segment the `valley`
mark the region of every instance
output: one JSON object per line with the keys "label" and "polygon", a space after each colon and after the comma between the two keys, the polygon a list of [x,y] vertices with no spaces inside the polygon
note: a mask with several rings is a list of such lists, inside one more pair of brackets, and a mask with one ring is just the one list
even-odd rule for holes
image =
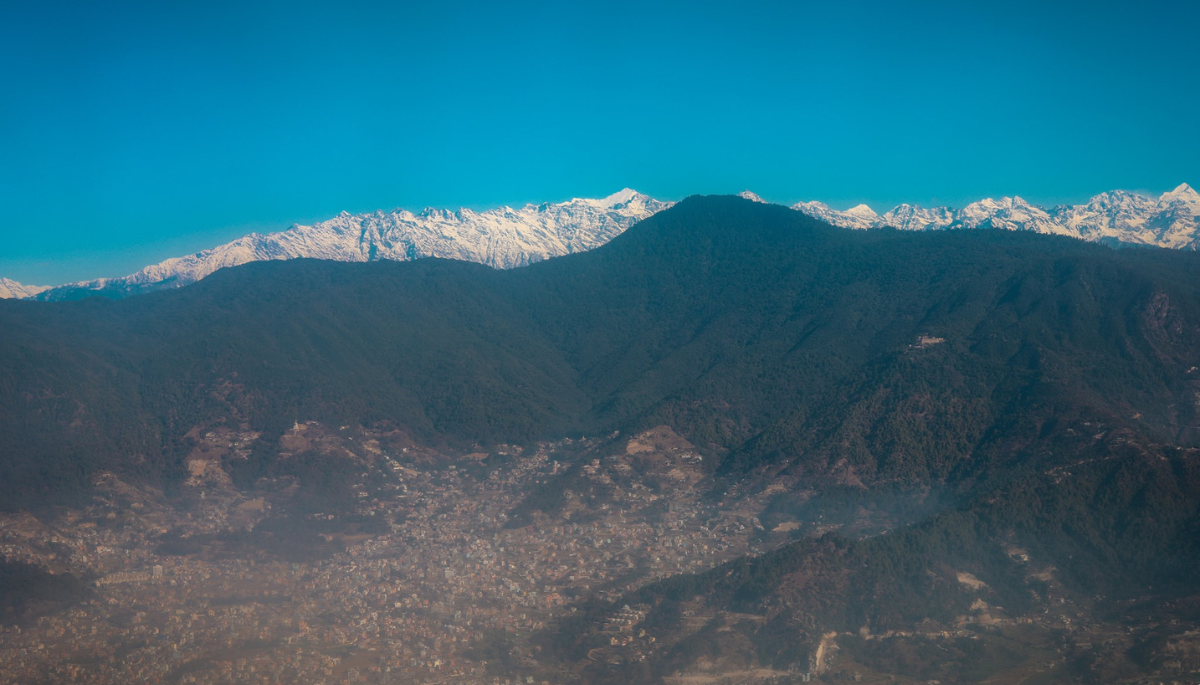
{"label": "valley", "polygon": [[[188,480],[173,494],[99,473],[91,505],[35,517],[26,511],[0,516],[0,549],[7,563],[25,563],[86,580],[88,590],[64,607],[48,610],[33,603],[0,630],[0,683],[72,682],[255,683],[474,683],[645,682],[656,671],[671,685],[723,683],[1032,681],[1097,672],[1128,674],[1131,684],[1148,675],[1171,676],[1195,667],[1200,641],[1186,626],[1187,606],[1165,609],[1153,595],[1117,601],[1083,596],[1059,582],[1057,568],[1013,544],[1003,549],[1035,599],[1013,610],[988,603],[989,585],[969,572],[943,568],[940,594],[975,596],[964,613],[941,620],[928,618],[903,629],[826,630],[793,663],[762,663],[754,642],[786,613],[785,605],[723,606],[702,596],[654,597],[655,587],[776,555],[807,544],[828,548],[832,529],[870,529],[872,514],[863,508],[846,523],[822,526],[833,507],[809,520],[766,529],[759,520],[784,490],[759,479],[715,479],[694,446],[664,426],[629,437],[588,438],[454,455],[419,447],[401,432],[328,427],[307,422],[280,436],[281,464],[293,459],[326,464],[348,478],[318,481],[309,476],[266,477],[247,490],[234,487],[221,462],[242,459],[259,435],[218,428],[195,433]],[[1147,653],[1134,664],[1129,653]]]}
{"label": "valley", "polygon": [[[388,441],[391,436],[299,425],[283,444],[313,444],[321,455],[357,472],[346,492],[307,501],[295,481],[264,483],[247,495],[232,488],[217,463],[195,471],[178,501],[102,474],[93,505],[64,512],[47,524],[27,514],[5,516],[0,527],[0,547],[6,558],[94,579],[90,597],[64,612],[5,629],[0,659],[5,684],[70,679],[76,682],[161,681],[186,683],[283,681],[380,682],[489,682],[491,673],[557,680],[538,660],[528,638],[590,598],[617,597],[647,581],[687,571],[706,569],[755,549],[753,522],[717,503],[700,504],[695,487],[702,478],[689,444],[667,430],[649,432],[633,440],[573,441],[539,445],[530,453],[470,454],[453,460]],[[572,471],[578,488],[553,515],[535,511],[525,526],[507,525],[525,491]],[[211,432],[193,452],[202,459],[235,446],[228,433]],[[624,444],[626,453],[606,453]]]}

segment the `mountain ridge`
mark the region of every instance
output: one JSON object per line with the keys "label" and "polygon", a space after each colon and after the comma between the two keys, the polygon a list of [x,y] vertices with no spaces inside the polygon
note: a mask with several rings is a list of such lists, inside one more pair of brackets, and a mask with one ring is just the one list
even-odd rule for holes
{"label": "mountain ridge", "polygon": [[33,297],[51,288],[51,286],[41,286],[25,285],[10,279],[0,277],[0,299],[21,299]]}
{"label": "mountain ridge", "polygon": [[[574,198],[562,203],[528,204],[518,209],[503,207],[482,211],[427,208],[416,213],[401,209],[358,214],[343,212],[332,219],[268,234],[254,233],[208,250],[163,261],[125,277],[97,279],[51,287],[22,286],[12,281],[0,281],[0,298],[59,300],[95,296],[117,297],[192,284],[219,269],[252,261],[304,258],[318,258],[357,262],[385,259],[401,261],[433,256],[471,261],[497,268],[510,268],[599,247],[637,222],[673,205],[628,188],[601,199]],[[846,210],[836,210],[819,201],[797,202],[791,208],[842,228],[859,229],[893,228],[898,230],[999,229],[1062,235],[1112,246],[1131,245],[1200,250],[1200,194],[1184,183],[1156,198],[1119,190],[1102,192],[1080,205],[1061,205],[1047,209],[1030,204],[1019,196],[981,199],[960,209],[902,204],[880,214],[864,203]],[[746,189],[738,196],[765,204],[759,195]]]}
{"label": "mountain ridge", "polygon": [[1127,191],[1115,190],[1098,194],[1082,205],[1060,205],[1047,209],[1029,203],[1019,196],[981,199],[960,209],[945,207],[924,208],[915,205],[901,204],[880,216],[864,204],[844,211],[834,210],[822,202],[797,202],[792,208],[841,227],[855,229],[892,228],[902,230],[944,230],[990,228],[1069,236],[1087,241],[1193,250],[1200,248],[1200,194],[1184,183],[1154,199]]}
{"label": "mountain ridge", "polygon": [[31,294],[42,300],[76,299],[92,295],[121,296],[194,283],[220,269],[255,261],[308,258],[361,263],[378,260],[406,261],[427,257],[451,258],[506,269],[597,247],[643,218],[672,205],[626,188],[603,199],[574,198],[562,203],[529,204],[516,209],[505,206],[480,212],[464,208],[456,210],[427,208],[416,213],[401,209],[354,215],[344,211],[332,219],[268,234],[253,233],[225,244],[187,256],[168,259],[126,277],[97,279],[47,289]]}

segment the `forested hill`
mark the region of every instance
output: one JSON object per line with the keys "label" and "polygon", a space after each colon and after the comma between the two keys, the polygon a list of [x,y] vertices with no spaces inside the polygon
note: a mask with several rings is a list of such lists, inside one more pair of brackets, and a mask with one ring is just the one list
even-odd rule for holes
{"label": "forested hill", "polygon": [[181,478],[188,431],[226,419],[263,433],[264,444],[295,420],[398,425],[420,441],[462,447],[669,424],[732,471],[833,478],[839,483],[976,481],[1055,456],[1044,444],[1081,421],[1096,422],[1164,443],[1195,444],[1200,318],[1200,255],[1162,250],[1114,250],[1063,238],[995,231],[915,233],[839,230],[791,210],[732,197],[693,197],[642,222],[600,249],[505,272],[446,260],[349,264],[303,260],[260,263],[224,270],[192,287],[116,301],[92,300],[70,303],[0,302],[0,503],[9,508],[80,493],[98,468],[170,484]]}

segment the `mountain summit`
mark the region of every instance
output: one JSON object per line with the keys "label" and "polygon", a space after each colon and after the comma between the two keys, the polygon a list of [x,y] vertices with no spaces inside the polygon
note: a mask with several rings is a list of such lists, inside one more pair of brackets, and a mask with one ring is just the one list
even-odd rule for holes
{"label": "mountain summit", "polygon": [[1199,193],[1186,183],[1182,183],[1173,190],[1162,194],[1159,199],[1160,204],[1178,203],[1186,205],[1192,208],[1194,214],[1200,214],[1200,197]]}

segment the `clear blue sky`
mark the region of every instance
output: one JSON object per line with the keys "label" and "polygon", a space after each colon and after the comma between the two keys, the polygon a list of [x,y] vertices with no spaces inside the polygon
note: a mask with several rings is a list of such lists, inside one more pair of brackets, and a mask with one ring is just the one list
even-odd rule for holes
{"label": "clear blue sky", "polygon": [[751,189],[771,200],[821,199],[841,206],[864,200],[881,209],[901,201],[959,204],[981,197],[1015,194],[1041,202],[1081,199],[1112,187],[1160,192],[1185,181],[1200,186],[1200,13],[1195,2],[1059,3],[1041,2],[515,3],[196,2],[68,2],[8,0],[0,30],[0,275],[36,284],[127,274],[148,263],[217,244],[252,230],[274,230],[348,211],[431,206],[484,206],[606,195],[627,185],[664,199]]}

